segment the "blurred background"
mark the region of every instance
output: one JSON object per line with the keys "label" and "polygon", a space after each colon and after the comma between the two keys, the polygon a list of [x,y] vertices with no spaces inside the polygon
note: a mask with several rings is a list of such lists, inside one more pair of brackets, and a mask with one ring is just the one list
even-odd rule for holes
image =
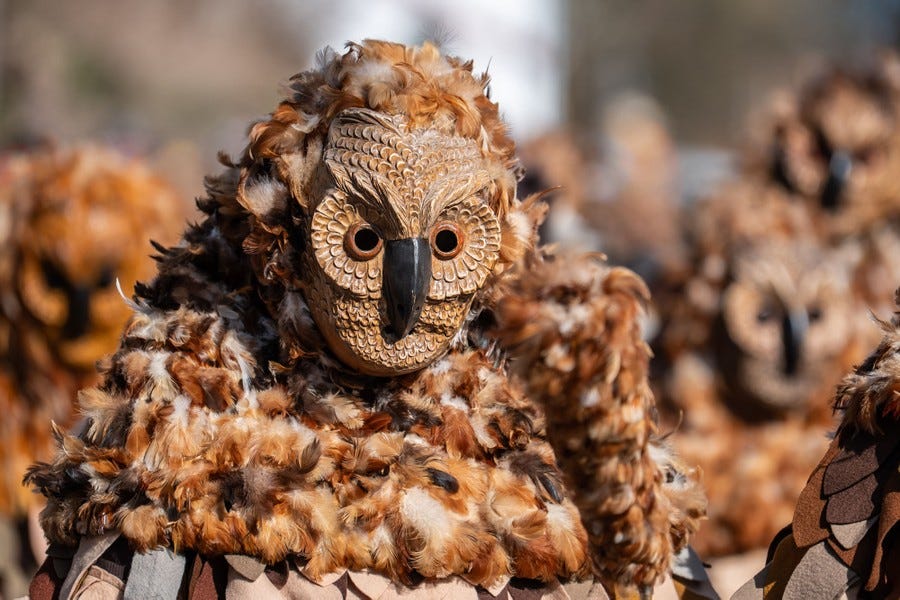
{"label": "blurred background", "polygon": [[[647,278],[662,309],[651,313],[647,338],[657,337],[656,392],[687,444],[709,455],[708,436],[725,431],[719,466],[707,467],[706,481],[713,500],[710,534],[698,544],[716,559],[712,573],[725,597],[762,565],[767,541],[790,517],[798,489],[824,449],[831,416],[809,417],[827,410],[828,389],[809,394],[817,404],[779,412],[766,424],[729,413],[715,358],[723,353],[693,333],[724,321],[718,314],[732,264],[748,263],[741,228],[727,241],[705,242],[684,223],[715,221],[716,208],[690,214],[682,208],[718,192],[723,181],[743,178],[753,197],[786,192],[782,174],[741,169],[755,138],[767,149],[779,135],[771,122],[815,130],[796,97],[778,105],[779,90],[792,95],[832,64],[857,65],[900,43],[900,0],[687,0],[309,0],[107,1],[0,0],[0,148],[25,147],[46,139],[66,143],[93,140],[146,160],[187,199],[202,195],[202,175],[216,170],[216,152],[240,153],[249,123],[275,108],[282,84],[293,74],[313,67],[318,49],[370,37],[413,44],[435,39],[449,53],[474,60],[476,72],[490,72],[492,98],[498,102],[533,174],[522,183],[532,191],[563,185],[545,236],[605,251]],[[867,296],[842,287],[841,298],[864,297],[850,312],[865,317],[876,303],[890,311],[892,290],[900,281],[900,242],[900,192],[871,178],[861,185],[863,200],[878,197],[893,225],[878,228],[873,217],[848,234],[813,206],[810,228],[818,230],[812,264],[833,250],[856,257],[838,279],[882,281],[881,288]],[[727,489],[736,478],[737,457],[778,490],[755,482],[746,486],[770,494],[770,500],[741,495],[730,507],[748,520],[769,521],[751,533],[728,519]],[[900,105],[900,61],[881,73],[895,100],[874,100],[879,107]],[[892,132],[883,155],[900,157],[899,119],[890,116]],[[866,340],[851,351],[843,348],[837,374],[871,346]],[[811,430],[805,456],[789,466],[782,458],[796,455],[797,440]],[[810,319],[819,320],[827,305],[816,299]],[[763,325],[765,312],[754,304],[746,309]],[[666,338],[666,321],[686,325]],[[812,155],[795,158],[799,163],[823,159]],[[892,175],[895,163],[886,160],[883,171]],[[786,185],[787,192],[800,198],[797,186]],[[818,187],[806,199],[818,202]],[[877,266],[871,275],[862,264]]]}
{"label": "blurred background", "polygon": [[[248,121],[271,110],[279,96],[278,83],[312,65],[316,50],[328,44],[339,49],[346,41],[375,36],[409,43],[438,38],[450,51],[475,60],[476,70],[488,69],[493,76],[493,97],[499,101],[517,139],[524,140],[560,125],[569,125],[586,137],[599,130],[608,102],[632,90],[657,100],[680,147],[721,148],[736,143],[745,129],[747,116],[768,91],[795,82],[819,62],[836,57],[846,60],[897,40],[900,11],[899,0],[754,0],[669,2],[664,0],[461,0],[450,4],[436,0],[278,0],[116,1],[0,0],[0,145],[36,136],[73,140],[89,137],[155,154],[182,169],[195,163],[200,172],[213,168],[216,150],[239,151]],[[178,184],[200,193],[198,178],[173,172]]]}

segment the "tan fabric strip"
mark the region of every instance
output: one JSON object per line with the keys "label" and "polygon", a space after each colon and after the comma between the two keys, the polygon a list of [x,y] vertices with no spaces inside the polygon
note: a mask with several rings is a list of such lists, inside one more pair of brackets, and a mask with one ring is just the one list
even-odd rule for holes
{"label": "tan fabric strip", "polygon": [[73,594],[71,600],[121,600],[124,595],[124,589],[125,585],[123,581],[96,565],[92,565],[88,570],[85,576]]}
{"label": "tan fabric strip", "polygon": [[60,598],[69,598],[85,576],[88,570],[115,541],[120,535],[116,532],[111,532],[103,535],[82,538],[77,551],[73,558],[69,572],[60,590]]}
{"label": "tan fabric strip", "polygon": [[391,586],[391,581],[387,577],[365,570],[367,571],[350,571],[349,576],[352,583],[366,599],[371,599],[380,598],[387,588]]}
{"label": "tan fabric strip", "polygon": [[826,543],[822,542],[808,549],[803,557],[791,574],[784,591],[783,600],[806,600],[814,598],[830,599],[835,598],[846,591],[849,587],[859,580],[858,576],[839,560]]}
{"label": "tan fabric strip", "polygon": [[782,598],[786,586],[794,570],[805,554],[808,548],[799,548],[795,542],[792,535],[788,535],[779,545],[772,560],[767,569],[764,590],[764,598]]}
{"label": "tan fabric strip", "polygon": [[239,575],[250,581],[254,581],[265,572],[266,565],[260,561],[252,557],[244,555],[226,555],[225,559],[229,566]]}
{"label": "tan fabric strip", "polygon": [[871,527],[877,522],[878,518],[874,517],[866,520],[844,525],[834,524],[830,526],[832,535],[838,544],[845,549],[849,549],[859,544]]}
{"label": "tan fabric strip", "polygon": [[730,600],[764,600],[765,596],[764,591],[768,577],[768,569],[768,565],[742,586],[732,595]]}
{"label": "tan fabric strip", "polygon": [[185,555],[175,553],[167,548],[162,548],[143,553],[134,553],[124,592],[124,600],[177,600],[187,567]]}

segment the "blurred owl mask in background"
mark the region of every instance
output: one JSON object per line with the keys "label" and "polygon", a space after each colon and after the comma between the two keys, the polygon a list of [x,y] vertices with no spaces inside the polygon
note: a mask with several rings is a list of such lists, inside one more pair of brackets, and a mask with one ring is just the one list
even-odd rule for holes
{"label": "blurred owl mask in background", "polygon": [[843,235],[872,224],[887,213],[896,214],[900,201],[900,186],[895,175],[900,159],[898,154],[897,91],[890,68],[892,57],[888,57],[880,69],[855,72],[834,70],[808,85],[796,102],[782,108],[776,122],[771,175],[787,190],[810,200],[810,209],[825,217],[827,232]]}
{"label": "blurred owl mask in background", "polygon": [[2,278],[13,283],[3,291],[3,316],[22,325],[28,323],[31,331],[18,334],[43,338],[48,350],[62,366],[78,371],[90,371],[98,358],[114,349],[121,327],[130,313],[115,287],[117,277],[127,291],[136,281],[153,273],[148,238],[174,238],[185,211],[172,191],[142,168],[102,149],[86,148],[71,152],[36,153],[31,158],[19,158],[23,179],[13,182],[13,197],[8,205],[10,243],[3,249]]}
{"label": "blurred owl mask in background", "polygon": [[818,384],[846,348],[855,316],[850,298],[850,269],[844,268],[850,258],[847,252],[827,251],[813,244],[797,242],[769,243],[746,249],[735,257],[732,266],[732,280],[722,295],[721,324],[716,339],[721,375],[730,393],[723,396],[736,412],[745,416],[769,416],[786,411],[809,410],[810,391],[818,389]]}

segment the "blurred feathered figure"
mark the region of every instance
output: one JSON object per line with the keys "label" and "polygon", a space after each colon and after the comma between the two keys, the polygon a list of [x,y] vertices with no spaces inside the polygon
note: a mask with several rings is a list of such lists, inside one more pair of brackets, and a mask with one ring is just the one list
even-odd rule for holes
{"label": "blurred feathered figure", "polygon": [[801,204],[823,239],[833,240],[862,233],[900,219],[900,184],[894,175],[900,166],[900,61],[895,54],[883,54],[877,64],[850,69],[835,67],[813,79],[796,95],[782,94],[773,101],[768,116],[768,125],[760,129],[769,135],[758,143],[748,162],[749,169],[772,181],[788,194],[784,197],[788,202]]}
{"label": "blurred feathered figure", "polygon": [[810,477],[798,501],[791,525],[778,534],[770,547],[766,567],[733,597],[740,600],[755,598],[858,597],[893,598],[900,594],[900,548],[897,537],[900,508],[900,373],[900,312],[888,323],[883,323],[884,339],[867,359],[845,378],[837,390],[833,405],[843,417],[831,444]]}
{"label": "blurred feathered figure", "polygon": [[661,403],[665,422],[682,432],[675,444],[688,460],[699,462],[711,493],[710,521],[696,540],[699,551],[723,555],[764,546],[793,510],[802,477],[815,463],[833,423],[830,407],[823,401],[849,367],[861,360],[877,334],[867,311],[884,312],[900,262],[892,251],[900,242],[894,220],[900,215],[900,188],[891,174],[900,155],[896,79],[888,57],[877,69],[833,70],[810,82],[796,97],[784,96],[769,114],[768,138],[759,142],[737,178],[711,197],[688,209],[691,269],[667,274],[670,287],[656,296],[664,325],[656,344],[666,374]]}
{"label": "blurred feathered figure", "polygon": [[[14,524],[41,505],[39,497],[21,483],[27,467],[36,460],[46,460],[53,456],[54,444],[49,428],[51,421],[66,429],[75,423],[74,393],[96,379],[95,361],[114,350],[129,312],[116,289],[117,278],[126,289],[153,272],[147,235],[163,241],[176,239],[186,212],[178,196],[144,166],[100,147],[84,147],[70,150],[38,148],[31,152],[0,156],[0,402],[0,512],[7,524]],[[5,543],[3,564],[15,572],[15,563],[29,564],[30,550]],[[4,577],[5,594],[11,593],[16,575],[12,571]],[[26,556],[14,556],[20,549]]]}
{"label": "blurred feathered figure", "polygon": [[59,561],[46,563],[32,585],[33,599],[98,586],[202,598],[229,595],[377,598],[409,593],[429,597],[567,597],[561,583],[595,576],[594,594],[646,592],[662,578],[702,517],[705,500],[686,470],[652,442],[656,429],[646,376],[649,354],[635,321],[648,298],[640,278],[587,256],[556,256],[534,246],[543,205],[515,197],[517,159],[495,105],[485,95],[487,76],[473,76],[471,63],[444,56],[431,44],[416,48],[368,40],[340,56],[326,49],[315,69],[293,77],[288,98],[254,127],[241,160],[207,182],[208,196],[199,205],[207,217],[161,255],[157,278],[136,288],[134,313],[115,354],[102,365],[100,384],[79,395],[88,426],[78,435],[61,435],[55,460],[32,468],[27,479],[49,499],[41,521]]}
{"label": "blurred feathered figure", "polygon": [[628,266],[650,281],[661,271],[680,267],[684,261],[678,195],[677,156],[662,111],[650,98],[636,94],[626,94],[611,101],[604,111],[599,135],[592,139],[561,130],[549,132],[526,143],[522,153],[527,175],[520,189],[530,191],[550,189],[545,196],[551,207],[547,220],[541,230],[542,240],[569,248],[602,251],[614,262]]}
{"label": "blurred feathered figure", "polygon": [[711,500],[709,518],[694,542],[699,552],[714,556],[763,547],[790,514],[799,491],[797,477],[817,461],[832,423],[831,410],[820,398],[829,393],[845,370],[860,358],[866,317],[854,313],[859,307],[852,299],[851,288],[854,257],[842,249],[831,250],[799,238],[743,247],[718,268],[692,280],[676,309],[677,322],[665,321],[659,355],[669,362],[660,408],[667,426],[678,429],[674,447],[685,459],[700,466]]}
{"label": "blurred feathered figure", "polygon": [[592,207],[589,174],[591,170],[590,160],[582,145],[573,133],[560,129],[547,132],[523,144],[518,155],[526,171],[517,188],[518,195],[523,198],[538,193],[549,208],[547,215],[539,228],[539,239],[546,244],[559,244],[565,248],[586,251],[598,251],[606,243],[603,235],[588,222],[587,215]]}

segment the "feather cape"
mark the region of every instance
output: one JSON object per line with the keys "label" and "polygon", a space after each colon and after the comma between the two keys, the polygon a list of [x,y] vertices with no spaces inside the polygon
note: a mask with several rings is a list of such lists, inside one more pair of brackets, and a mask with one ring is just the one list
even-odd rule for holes
{"label": "feather cape", "polygon": [[[144,235],[171,242],[177,239],[187,208],[172,188],[150,172],[146,166],[102,147],[83,146],[69,149],[39,148],[29,153],[0,155],[0,378],[0,440],[0,514],[15,518],[40,505],[39,500],[21,481],[28,466],[36,460],[46,460],[53,456],[55,445],[47,424],[52,420],[67,428],[79,420],[73,403],[75,391],[98,380],[94,362],[117,347],[119,332],[131,313],[119,300],[113,281],[91,290],[87,330],[73,339],[61,334],[62,320],[69,308],[58,290],[49,289],[37,261],[60,254],[71,271],[64,274],[79,283],[89,279],[99,264],[108,261],[126,288],[153,273],[153,262],[146,256],[150,247]],[[86,214],[105,229],[89,241],[84,239]]]}

